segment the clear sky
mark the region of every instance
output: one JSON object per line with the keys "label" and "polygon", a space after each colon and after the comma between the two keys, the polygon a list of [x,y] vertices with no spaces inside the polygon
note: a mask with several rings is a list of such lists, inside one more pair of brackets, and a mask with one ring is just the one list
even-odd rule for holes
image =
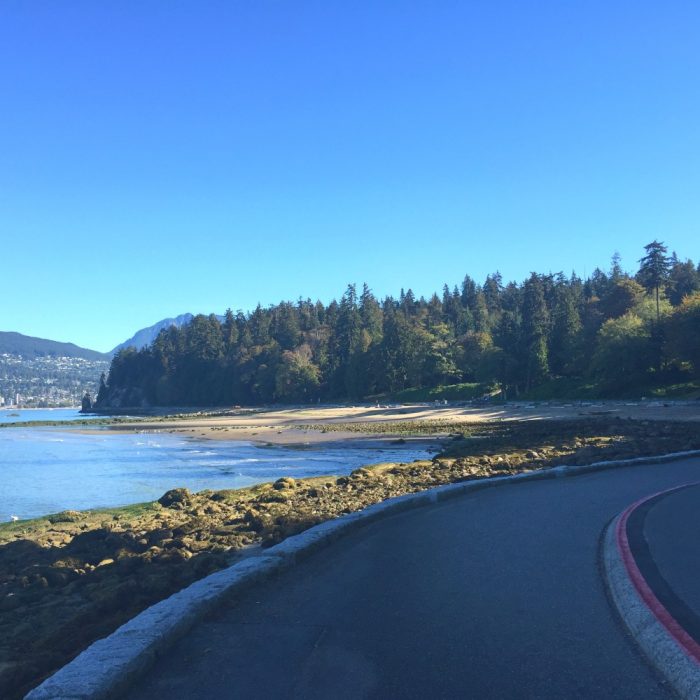
{"label": "clear sky", "polygon": [[619,250],[625,268],[634,269],[644,244],[657,237],[683,257],[700,258],[700,3],[692,2],[439,1],[413,2],[258,1],[64,2],[4,0],[0,10],[0,328],[106,350],[159,319],[185,312],[220,312],[301,297],[328,300],[341,294],[348,282],[368,282],[378,295],[397,294],[402,286],[424,295],[471,274],[480,281],[492,270],[519,281],[532,270],[589,273]]}

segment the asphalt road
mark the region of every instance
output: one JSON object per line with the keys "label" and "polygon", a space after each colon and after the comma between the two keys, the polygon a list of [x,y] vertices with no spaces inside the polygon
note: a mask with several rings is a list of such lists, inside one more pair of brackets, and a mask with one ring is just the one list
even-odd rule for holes
{"label": "asphalt road", "polygon": [[176,645],[128,697],[133,698],[304,698],[669,698],[671,694],[644,662],[612,612],[598,568],[598,540],[606,523],[634,500],[674,485],[700,479],[700,459],[635,467],[577,477],[502,486],[396,516],[357,531],[217,611]]}
{"label": "asphalt road", "polygon": [[700,547],[698,543],[698,537],[700,533],[700,485],[674,492],[660,499],[649,511],[644,522],[644,534],[649,546],[650,552],[661,575],[671,586],[674,591],[694,613],[696,617],[700,615]]}

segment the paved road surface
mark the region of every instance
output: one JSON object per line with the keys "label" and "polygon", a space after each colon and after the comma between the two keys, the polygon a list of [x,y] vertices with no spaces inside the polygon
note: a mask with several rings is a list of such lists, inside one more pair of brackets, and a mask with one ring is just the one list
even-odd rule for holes
{"label": "paved road surface", "polygon": [[560,698],[667,698],[671,695],[644,662],[610,610],[597,564],[599,536],[607,521],[636,499],[674,485],[700,479],[700,459],[651,465],[556,480],[515,484],[482,491],[375,523],[343,539],[217,611],[171,650],[129,697],[133,700],[159,697],[180,698]]}
{"label": "paved road surface", "polygon": [[654,561],[661,575],[671,586],[677,596],[699,617],[700,613],[700,485],[676,491],[662,498],[647,513],[644,524],[644,534]]}

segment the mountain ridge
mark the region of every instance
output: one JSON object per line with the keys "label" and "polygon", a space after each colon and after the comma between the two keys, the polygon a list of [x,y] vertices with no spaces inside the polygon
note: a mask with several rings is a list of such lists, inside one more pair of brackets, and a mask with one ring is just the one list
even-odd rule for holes
{"label": "mountain ridge", "polygon": [[185,313],[173,318],[166,318],[148,327],[140,329],[130,338],[114,347],[109,354],[113,355],[123,349],[130,347],[134,347],[138,350],[146,346],[151,344],[162,330],[171,326],[182,327],[191,321],[194,316],[190,313]]}
{"label": "mountain ridge", "polygon": [[111,353],[104,353],[94,350],[81,347],[73,343],[57,341],[26,335],[12,331],[0,331],[0,354],[19,355],[33,357],[72,357],[95,361],[104,360],[109,360]]}

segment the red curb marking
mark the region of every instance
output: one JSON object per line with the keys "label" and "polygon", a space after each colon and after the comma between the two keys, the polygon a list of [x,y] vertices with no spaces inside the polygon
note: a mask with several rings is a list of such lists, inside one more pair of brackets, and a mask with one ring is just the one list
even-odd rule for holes
{"label": "red curb marking", "polygon": [[664,493],[669,493],[688,486],[698,485],[699,481],[691,484],[686,484],[653,494],[634,503],[630,506],[619,516],[616,528],[616,540],[618,549],[627,572],[641,598],[654,615],[688,656],[696,663],[700,665],[700,646],[685,630],[656,597],[641,573],[636,563],[629,544],[626,527],[627,522],[633,511],[646,502]]}

